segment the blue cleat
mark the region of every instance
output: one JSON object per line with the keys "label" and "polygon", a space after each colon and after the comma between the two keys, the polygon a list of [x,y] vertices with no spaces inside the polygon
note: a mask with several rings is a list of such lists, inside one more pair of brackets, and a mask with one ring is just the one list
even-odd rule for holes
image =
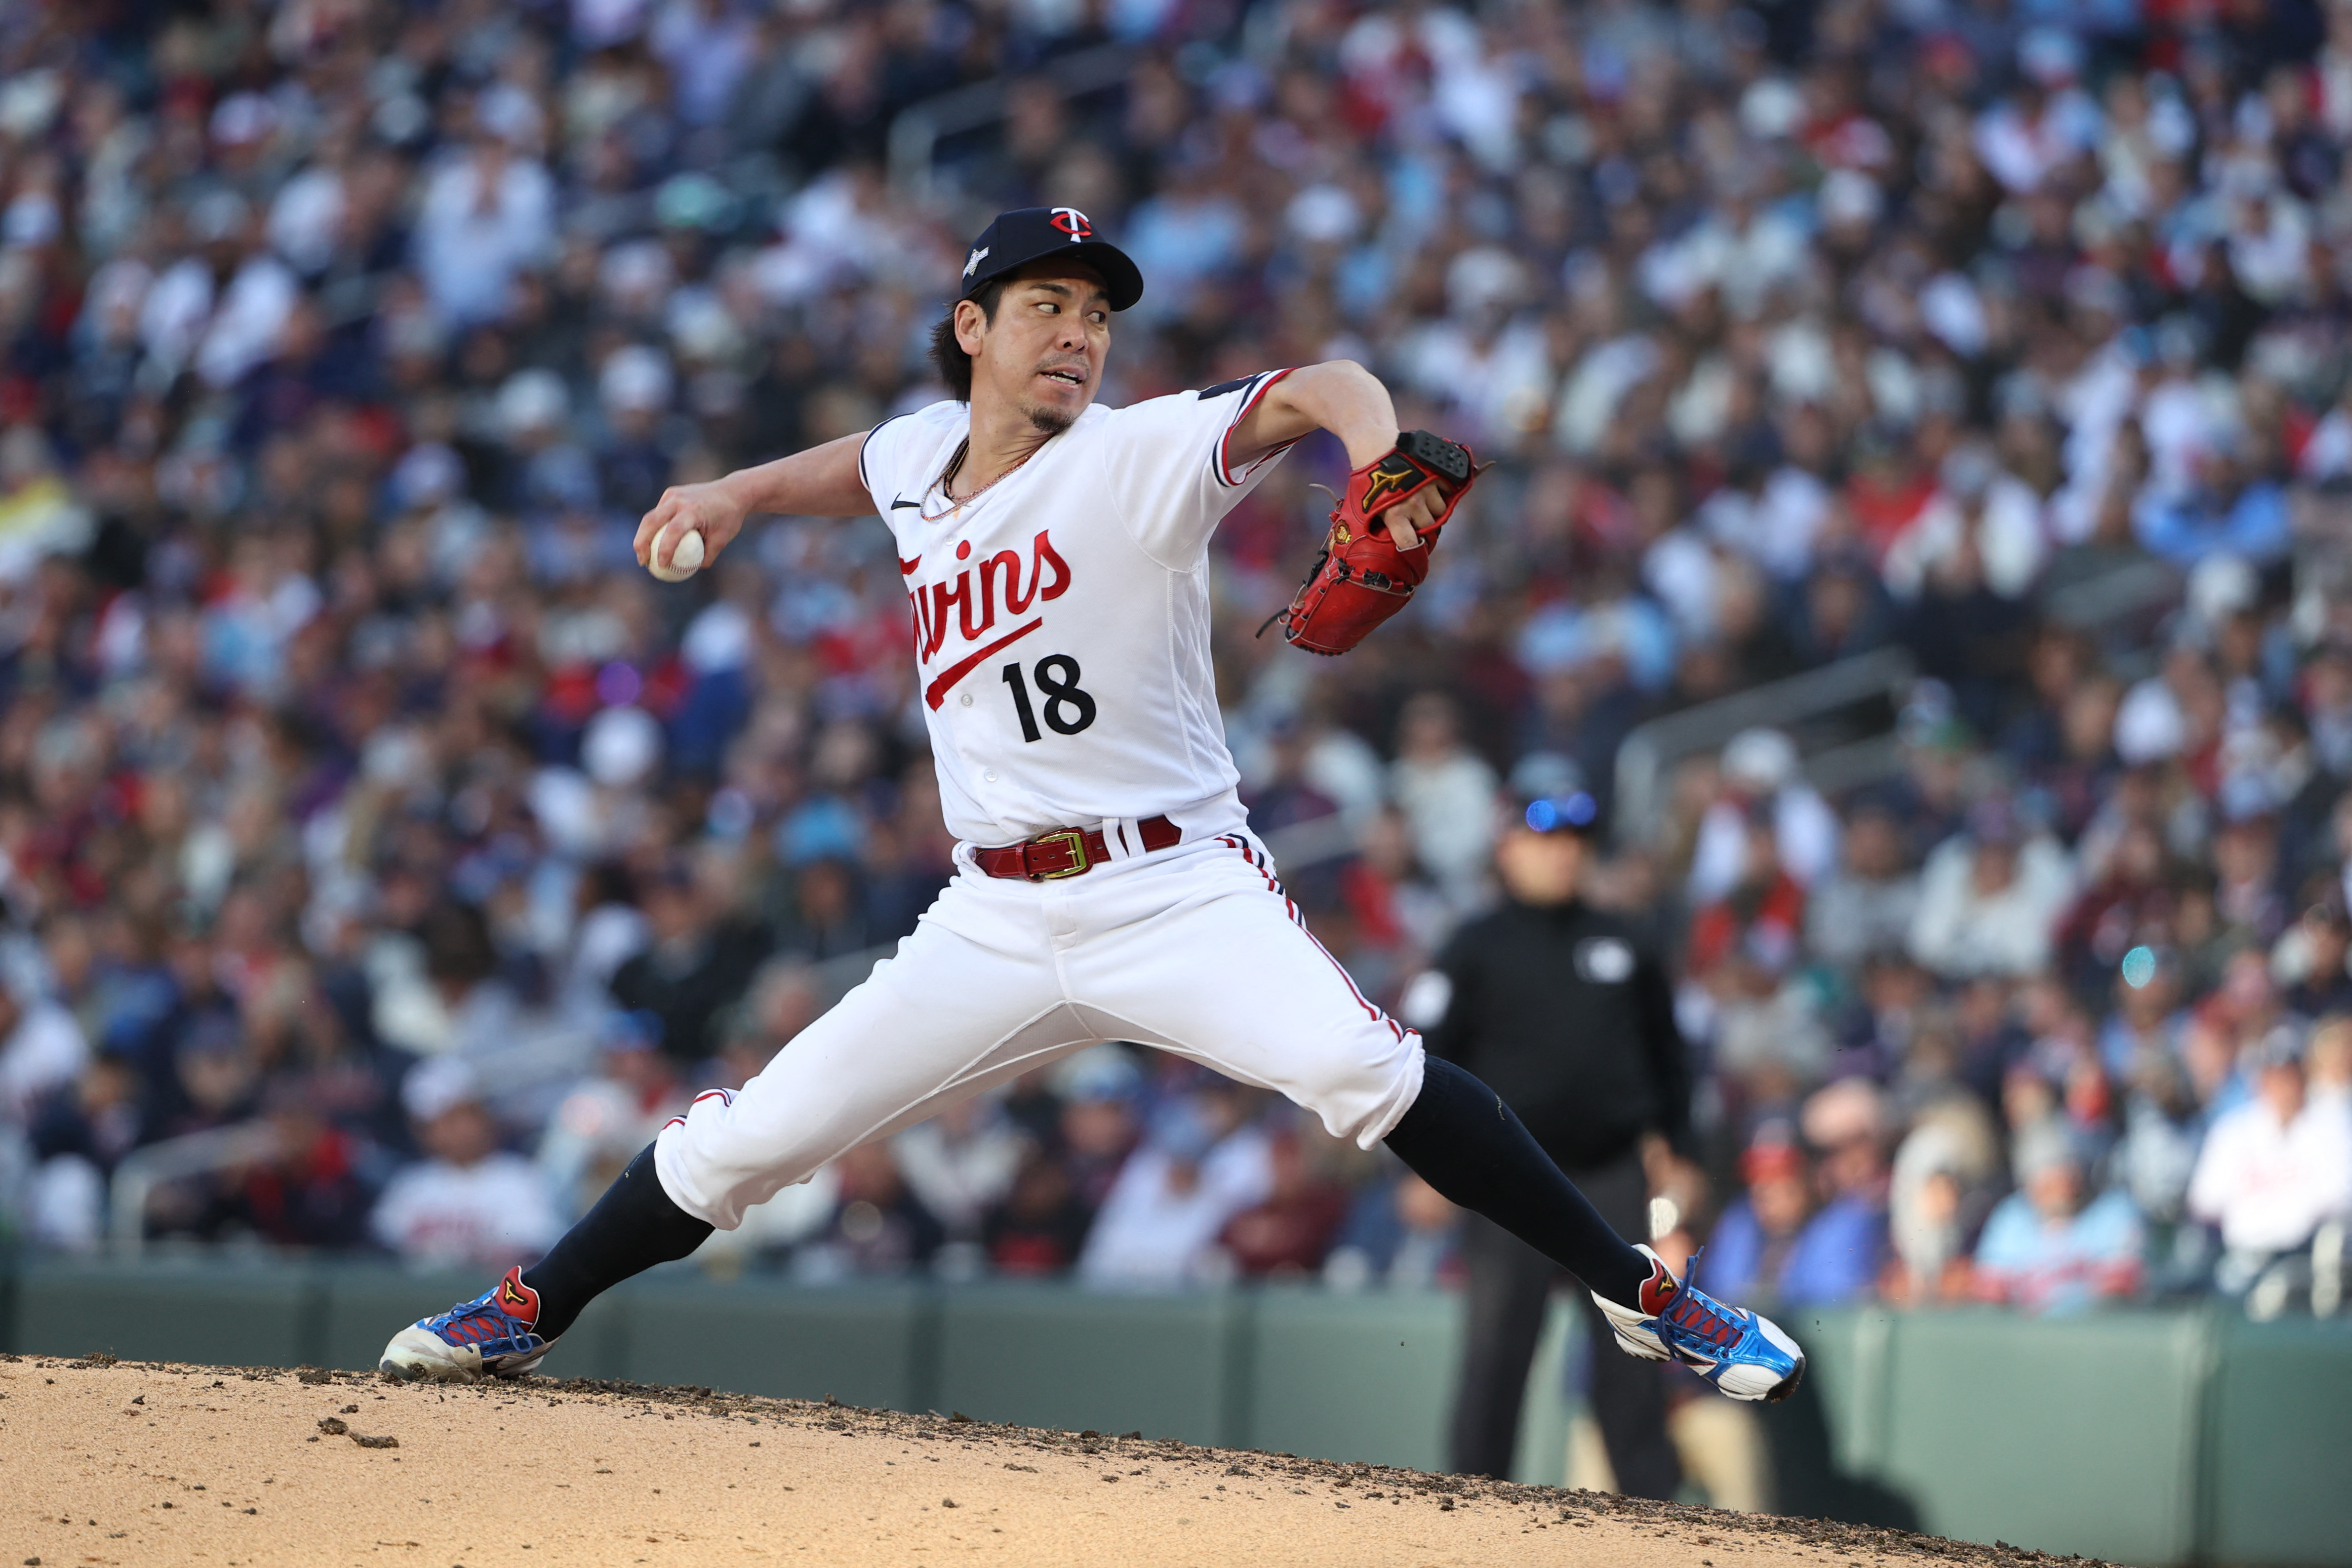
{"label": "blue cleat", "polygon": [[473,1383],[488,1376],[519,1378],[531,1374],[554,1342],[534,1331],[541,1306],[536,1291],[521,1281],[519,1268],[512,1268],[488,1293],[399,1331],[386,1346],[379,1363],[381,1373],[401,1381]]}
{"label": "blue cleat", "polygon": [[1621,1349],[1647,1360],[1681,1362],[1731,1398],[1779,1402],[1801,1382],[1805,1367],[1805,1353],[1786,1332],[1759,1313],[1721,1304],[1685,1281],[1677,1281],[1651,1247],[1637,1247],[1651,1261],[1652,1274],[1641,1288],[1639,1310],[1593,1296],[1612,1327]]}

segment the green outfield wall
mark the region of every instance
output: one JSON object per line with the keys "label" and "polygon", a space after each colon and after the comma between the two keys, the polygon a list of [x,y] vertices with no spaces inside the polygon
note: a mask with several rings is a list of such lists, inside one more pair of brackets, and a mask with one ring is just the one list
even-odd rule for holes
{"label": "green outfield wall", "polygon": [[[2352,1568],[2352,1321],[2252,1323],[2218,1310],[2132,1311],[2042,1322],[1977,1310],[1908,1314],[1854,1310],[1784,1314],[1811,1352],[1814,1370],[1798,1398],[1763,1413],[1780,1510],[2143,1563]],[[815,1289],[755,1279],[723,1284],[676,1265],[609,1294],[567,1335],[551,1372],[896,1407],[1433,1468],[1443,1465],[1445,1409],[1460,1331],[1458,1301],[1440,1293],[1339,1295],[1297,1286],[1175,1294],[1111,1294],[1046,1285],[873,1283]],[[408,1272],[386,1266],[214,1260],[0,1266],[0,1345],[15,1352],[365,1368],[394,1327],[480,1289],[478,1276]],[[1518,1479],[1556,1481],[1563,1473],[1578,1334],[1559,1304],[1531,1376]]]}

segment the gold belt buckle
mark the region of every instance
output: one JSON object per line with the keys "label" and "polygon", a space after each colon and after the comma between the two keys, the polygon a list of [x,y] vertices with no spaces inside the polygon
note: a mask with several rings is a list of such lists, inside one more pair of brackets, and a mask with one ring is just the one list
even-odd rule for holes
{"label": "gold belt buckle", "polygon": [[1028,873],[1033,881],[1059,879],[1083,873],[1091,868],[1082,829],[1065,829],[1038,836],[1030,842],[1033,847],[1067,840],[1073,863],[1059,870]]}

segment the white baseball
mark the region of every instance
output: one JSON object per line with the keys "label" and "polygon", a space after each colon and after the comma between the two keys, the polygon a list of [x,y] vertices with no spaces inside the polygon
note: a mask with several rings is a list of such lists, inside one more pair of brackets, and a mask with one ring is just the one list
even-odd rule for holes
{"label": "white baseball", "polygon": [[668,564],[664,565],[656,553],[648,569],[656,579],[669,583],[682,582],[695,574],[704,563],[706,557],[704,539],[698,531],[690,530],[680,537],[673,548]]}

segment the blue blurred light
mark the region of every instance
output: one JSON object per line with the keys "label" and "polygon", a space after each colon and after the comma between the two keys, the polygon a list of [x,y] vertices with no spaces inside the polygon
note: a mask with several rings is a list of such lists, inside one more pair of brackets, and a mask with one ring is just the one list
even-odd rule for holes
{"label": "blue blurred light", "polygon": [[1561,829],[1580,830],[1591,826],[1597,816],[1597,804],[1589,794],[1580,791],[1567,795],[1540,797],[1529,803],[1525,810],[1525,821],[1529,829],[1538,833],[1548,833]]}
{"label": "blue blurred light", "polygon": [[2156,955],[2150,947],[2142,944],[2127,951],[2121,962],[2122,977],[2127,984],[2136,989],[2143,988],[2154,978],[2157,968]]}

